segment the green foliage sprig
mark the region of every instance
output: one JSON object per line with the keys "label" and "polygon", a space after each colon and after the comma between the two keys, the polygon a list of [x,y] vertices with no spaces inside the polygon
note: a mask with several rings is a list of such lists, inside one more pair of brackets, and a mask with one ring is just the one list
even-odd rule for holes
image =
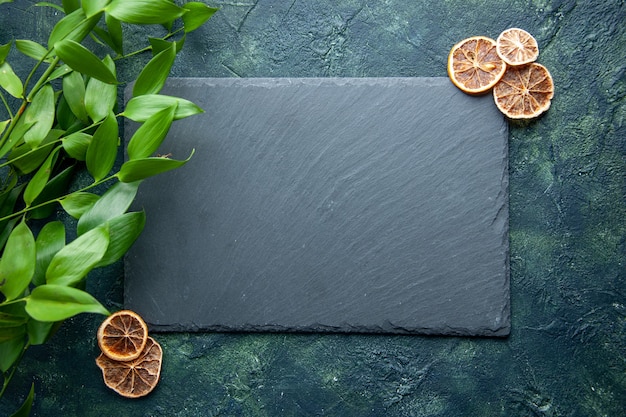
{"label": "green foliage sprig", "polygon": [[[202,26],[217,10],[199,2],[188,2],[181,7],[170,0],[63,0],[61,5],[43,1],[38,6],[55,8],[65,15],[53,28],[45,46],[28,39],[18,39],[0,46],[0,99],[9,118],[0,122],[0,322],[0,370],[3,376],[0,399],[4,393],[22,357],[29,346],[43,344],[63,320],[81,313],[109,314],[106,308],[85,289],[85,279],[92,269],[112,264],[122,257],[141,233],[145,222],[145,212],[128,212],[142,180],[184,165],[189,159],[176,160],[154,155],[166,136],[173,121],[202,112],[195,104],[181,98],[159,94],[188,33]],[[116,61],[150,50],[153,56],[138,74],[132,91],[133,95],[123,112],[116,114],[118,86],[123,83],[118,78]],[[163,25],[168,34],[159,38],[149,38],[149,47],[124,55],[124,25]],[[125,117],[141,124],[129,142],[126,150],[128,158],[116,172],[114,168],[120,146],[119,127]],[[12,48],[35,62],[24,81],[15,73],[8,60]],[[74,239],[69,241],[65,225],[53,216],[59,206],[72,217],[78,219]],[[82,189],[70,191],[72,174],[82,167],[94,180]],[[32,388],[24,404],[14,415],[28,415],[35,394]],[[101,57],[95,52],[105,49],[111,53]],[[105,190],[100,196],[94,189]]]}

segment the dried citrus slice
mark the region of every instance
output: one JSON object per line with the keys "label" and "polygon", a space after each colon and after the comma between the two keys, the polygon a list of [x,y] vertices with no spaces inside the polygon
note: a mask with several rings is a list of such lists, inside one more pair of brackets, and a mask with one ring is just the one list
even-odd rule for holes
{"label": "dried citrus slice", "polygon": [[523,66],[509,67],[503,77],[493,89],[493,93],[496,105],[506,116],[512,119],[529,119],[538,116],[549,108],[554,94],[554,86],[552,78],[548,70],[540,64],[536,63],[531,63]]}
{"label": "dried citrus slice", "polygon": [[140,355],[146,344],[148,336],[148,329],[146,324],[142,318],[135,312],[128,310],[121,310],[109,316],[100,326],[97,333],[98,344],[102,352],[111,359],[119,361],[127,361],[136,359]]}
{"label": "dried citrus slice", "polygon": [[534,37],[529,33],[522,29],[516,28],[511,28],[502,32],[498,37],[496,41],[496,50],[498,55],[510,66],[521,65],[533,62],[537,59],[539,52],[538,44]]}
{"label": "dried citrus slice", "polygon": [[464,92],[472,94],[479,94],[487,91],[493,87],[500,79],[503,75],[506,69],[506,65],[496,52],[496,42],[492,39],[482,36],[476,36],[465,39],[453,46],[449,54],[448,59],[447,71],[450,78],[453,83]]}
{"label": "dried citrus slice", "polygon": [[159,381],[162,361],[162,350],[159,344],[149,336],[145,347],[138,358],[130,361],[117,361],[107,357],[103,352],[95,361],[102,371],[105,384],[110,388],[125,397],[132,398],[142,397],[150,393],[155,387]]}

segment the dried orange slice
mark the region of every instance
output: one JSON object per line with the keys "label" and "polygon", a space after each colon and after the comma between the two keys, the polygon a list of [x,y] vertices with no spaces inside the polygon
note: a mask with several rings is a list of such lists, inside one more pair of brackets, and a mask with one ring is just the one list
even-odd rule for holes
{"label": "dried orange slice", "polygon": [[511,28],[502,32],[498,37],[496,41],[496,50],[498,55],[510,66],[521,65],[533,62],[537,59],[539,52],[538,44],[534,37],[529,33],[522,29],[516,28]]}
{"label": "dried orange slice", "polygon": [[105,384],[110,388],[125,397],[132,398],[136,398],[144,396],[150,393],[155,387],[159,381],[162,361],[162,350],[159,344],[149,336],[145,347],[138,358],[130,361],[117,361],[107,357],[103,352],[95,361],[102,371]]}
{"label": "dried orange slice", "polygon": [[554,94],[554,84],[551,76],[548,70],[540,64],[536,63],[531,63],[523,66],[509,67],[503,77],[493,89],[493,93],[496,105],[506,116],[512,119],[530,119],[538,116],[549,108]]}
{"label": "dried orange slice", "polygon": [[142,318],[135,312],[128,310],[121,310],[109,316],[100,326],[97,333],[98,344],[102,352],[111,359],[119,361],[129,361],[138,358],[145,346],[148,336],[148,329],[146,324]]}
{"label": "dried orange slice", "polygon": [[500,79],[503,75],[506,69],[506,65],[496,52],[496,42],[492,39],[482,36],[476,36],[465,39],[453,46],[449,54],[447,69],[449,77],[454,84],[463,91],[470,94],[478,94],[483,93],[491,89]]}

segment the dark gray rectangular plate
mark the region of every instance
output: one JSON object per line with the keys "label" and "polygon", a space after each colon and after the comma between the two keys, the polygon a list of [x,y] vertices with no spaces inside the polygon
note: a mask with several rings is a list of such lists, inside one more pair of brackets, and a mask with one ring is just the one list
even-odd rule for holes
{"label": "dark gray rectangular plate", "polygon": [[[508,165],[507,124],[489,96],[473,97],[461,93],[446,78],[234,79],[198,79],[171,79],[162,93],[193,100],[207,113],[175,122],[160,152],[181,160],[197,150],[187,166],[143,182],[136,203],[148,213],[144,232],[126,257],[125,306],[141,313],[154,331],[304,331],[506,336],[510,328],[508,254]],[[127,140],[136,127],[133,123],[126,128]]]}

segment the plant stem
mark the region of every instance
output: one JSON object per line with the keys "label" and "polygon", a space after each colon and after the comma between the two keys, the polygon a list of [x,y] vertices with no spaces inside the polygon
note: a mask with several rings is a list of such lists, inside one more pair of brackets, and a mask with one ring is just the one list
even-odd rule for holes
{"label": "plant stem", "polygon": [[39,60],[34,66],[27,77],[24,83],[23,87],[24,91],[27,91],[27,87],[30,82],[36,71],[41,65],[44,62],[45,56]]}
{"label": "plant stem", "polygon": [[26,300],[26,298],[20,298],[9,301],[5,301],[1,303],[0,302],[0,306],[4,307],[5,306],[13,304],[20,302],[25,302]]}
{"label": "plant stem", "polygon": [[152,49],[152,46],[148,46],[138,50],[137,50],[127,54],[119,56],[117,56],[114,58],[112,59],[115,61],[134,56],[148,51]]}
{"label": "plant stem", "polygon": [[56,144],[62,141],[62,139],[59,139],[52,142],[47,143],[29,151],[23,154],[18,157],[2,163],[0,163],[0,168],[10,165],[21,159],[49,146],[55,145]]}
{"label": "plant stem", "polygon": [[10,119],[14,118],[13,117],[13,114],[10,107],[7,102],[5,97],[1,90],[0,92],[0,98],[4,105],[8,113]]}
{"label": "plant stem", "polygon": [[[14,162],[19,160],[46,147],[62,142],[63,138],[68,136],[64,136],[51,142],[41,145],[36,148],[32,149],[16,158],[0,163],[0,168],[14,163]],[[92,124],[74,132],[71,134],[83,132],[92,128],[99,126],[103,121],[92,123]]]}
{"label": "plant stem", "polygon": [[44,202],[36,205],[27,207],[21,210],[0,218],[0,222],[22,215],[24,215],[31,211],[45,206],[51,204],[56,203],[60,203],[62,200],[75,193],[84,192],[99,185],[100,185],[117,177],[117,173],[110,176],[99,181],[95,181],[95,182],[87,186],[73,192],[57,198],[50,200]]}
{"label": "plant stem", "polygon": [[23,100],[22,104],[18,110],[16,114],[11,120],[8,127],[0,139],[0,148],[2,148],[12,132],[21,116],[26,108],[27,104],[26,100]]}
{"label": "plant stem", "polygon": [[33,97],[41,87],[46,82],[48,78],[56,68],[57,64],[60,62],[60,58],[56,55],[49,65],[49,66],[39,79],[26,98],[26,101],[31,101]]}
{"label": "plant stem", "polygon": [[[12,119],[8,127],[0,139],[0,149],[9,137],[25,110],[28,104],[36,93],[47,80],[50,75],[55,69],[61,58],[55,57],[50,64],[46,71],[44,72],[30,92],[27,97],[24,98],[18,111]],[[40,65],[42,61],[39,61],[27,79],[26,83],[28,83],[35,69]]]}
{"label": "plant stem", "polygon": [[[148,46],[141,49],[131,52],[127,54],[115,57],[114,60],[115,61],[131,57],[148,51],[152,50],[152,46]],[[172,32],[168,33],[168,34],[161,38],[159,39],[163,40],[166,40],[174,36],[180,32],[184,30],[184,28],[180,28]]]}

